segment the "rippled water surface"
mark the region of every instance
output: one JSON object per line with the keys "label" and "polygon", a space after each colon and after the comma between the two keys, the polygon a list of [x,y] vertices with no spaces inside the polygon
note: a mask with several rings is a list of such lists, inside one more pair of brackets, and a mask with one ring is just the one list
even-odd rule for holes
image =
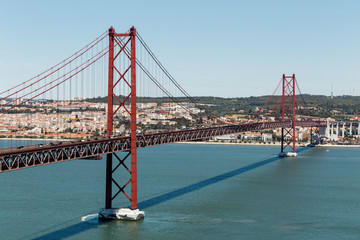
{"label": "rippled water surface", "polygon": [[[99,222],[95,214],[104,206],[105,186],[105,161],[77,160],[0,174],[0,227],[1,239],[162,239],[360,239],[360,148],[302,148],[297,159],[280,159],[276,157],[280,147],[259,146],[197,145],[174,144],[138,149],[138,189],[139,207],[147,213],[145,219],[137,222],[116,221],[106,222]],[[117,207],[129,206],[123,197],[113,205]]]}

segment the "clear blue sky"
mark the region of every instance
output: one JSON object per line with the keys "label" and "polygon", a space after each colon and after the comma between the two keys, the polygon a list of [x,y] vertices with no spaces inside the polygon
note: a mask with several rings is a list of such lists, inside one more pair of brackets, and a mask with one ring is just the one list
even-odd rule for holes
{"label": "clear blue sky", "polygon": [[335,95],[351,94],[360,95],[360,0],[347,1],[317,0],[281,1],[272,0],[204,1],[187,0],[175,1],[129,1],[37,0],[30,1],[22,0],[2,1],[0,3],[0,91],[4,90],[37,74],[67,57],[79,49],[112,26],[119,32],[127,31],[133,24],[168,70],[191,95],[233,97],[268,95],[272,93],[283,73],[288,74],[295,73],[301,89],[303,93],[330,95],[332,85]]}

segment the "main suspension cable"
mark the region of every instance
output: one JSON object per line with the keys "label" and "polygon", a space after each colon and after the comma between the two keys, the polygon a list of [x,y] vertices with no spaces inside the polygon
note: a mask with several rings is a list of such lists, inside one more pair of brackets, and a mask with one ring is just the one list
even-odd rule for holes
{"label": "main suspension cable", "polygon": [[[76,60],[75,59],[82,55],[86,52],[91,48],[104,39],[107,35],[107,31],[106,31],[103,33],[91,42],[81,49],[69,57],[64,60],[53,66],[41,73],[32,78],[21,83],[15,86],[0,93],[0,95],[5,94],[3,93],[9,92],[37,78],[50,71],[60,65],[64,63],[75,56],[79,53],[83,51],[84,49],[88,48],[88,49],[79,55],[79,56],[69,62]],[[61,67],[42,78],[37,80],[36,82],[31,84],[24,88],[27,88],[31,86],[41,80],[52,74],[58,70],[70,63],[67,63]],[[0,100],[0,101],[13,95],[22,90],[24,89],[22,89],[1,99]],[[94,44],[92,43],[97,42]]]}

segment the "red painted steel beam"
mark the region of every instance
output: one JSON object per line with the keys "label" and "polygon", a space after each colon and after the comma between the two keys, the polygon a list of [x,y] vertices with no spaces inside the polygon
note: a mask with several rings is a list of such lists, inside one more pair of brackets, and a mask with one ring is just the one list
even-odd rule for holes
{"label": "red painted steel beam", "polygon": [[115,33],[114,36],[117,37],[130,37],[131,36],[131,32],[129,33],[119,33],[121,34]]}
{"label": "red painted steel beam", "polygon": [[[113,132],[113,86],[114,64],[114,38],[115,30],[111,27],[109,30],[109,48],[108,71],[108,94],[107,117],[107,136],[111,136]],[[105,208],[110,209],[112,206],[112,153],[108,153],[106,157],[106,167],[105,200]]]}
{"label": "red painted steel beam", "polygon": [[131,144],[131,151],[130,149],[131,155],[131,209],[137,209],[137,122],[136,115],[137,111],[136,102],[136,45],[135,47],[136,39],[136,30],[133,26],[130,30],[131,46],[131,104]]}
{"label": "red painted steel beam", "polygon": [[108,94],[107,115],[107,136],[111,136],[113,131],[113,84],[114,64],[114,34],[115,30],[111,27],[109,30],[109,49],[108,70]]}

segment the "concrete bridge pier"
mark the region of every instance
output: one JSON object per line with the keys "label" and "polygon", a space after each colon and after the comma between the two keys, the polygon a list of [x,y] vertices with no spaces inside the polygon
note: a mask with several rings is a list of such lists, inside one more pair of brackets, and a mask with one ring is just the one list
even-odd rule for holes
{"label": "concrete bridge pier", "polygon": [[325,131],[325,136],[327,139],[331,139],[330,130],[330,125],[329,121],[327,121],[327,125]]}
{"label": "concrete bridge pier", "polygon": [[330,129],[331,127],[330,131],[331,129],[331,141],[334,135],[334,123],[332,122],[330,126],[331,126]]}
{"label": "concrete bridge pier", "polygon": [[324,137],[328,137],[329,139],[329,135],[327,135],[327,127],[324,127],[320,126],[319,129],[319,138]]}
{"label": "concrete bridge pier", "polygon": [[331,129],[330,140],[333,141],[337,141],[338,139],[338,134],[337,136],[338,132],[338,125],[336,122],[336,129],[337,127],[336,132],[335,134],[335,125],[334,127],[335,123],[333,121],[331,124]]}

